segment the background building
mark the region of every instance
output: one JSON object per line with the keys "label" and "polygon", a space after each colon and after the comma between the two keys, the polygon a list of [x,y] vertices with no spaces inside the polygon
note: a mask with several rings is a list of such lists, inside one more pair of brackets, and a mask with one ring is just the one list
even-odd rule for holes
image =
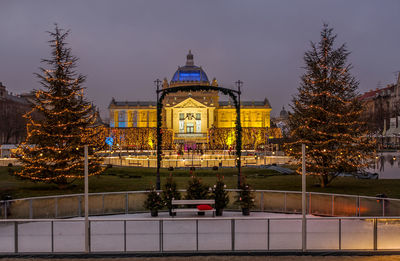
{"label": "background building", "polygon": [[370,132],[380,139],[383,146],[399,146],[400,130],[400,72],[396,83],[387,85],[387,87],[369,91],[360,96],[360,98],[364,104],[364,112],[362,116],[365,123],[366,121]]}
{"label": "background building", "polygon": [[27,94],[25,95],[14,95],[6,90],[6,88],[0,81],[0,144],[18,144],[25,138],[26,134],[26,120],[22,117],[27,111],[31,109],[31,104],[29,99],[31,96]]}
{"label": "background building", "polygon": [[[162,127],[166,130],[172,132],[172,140],[173,144],[181,144],[185,146],[189,146],[204,147],[204,145],[212,143],[217,143],[216,130],[221,130],[229,136],[225,138],[228,147],[233,144],[236,113],[235,108],[231,102],[220,100],[219,93],[215,91],[198,91],[194,92],[181,92],[170,94],[164,99]],[[110,127],[119,128],[156,128],[156,102],[146,101],[117,101],[113,98],[109,106],[110,118]],[[178,68],[172,77],[170,82],[165,78],[162,84],[162,88],[169,88],[179,86],[195,85],[212,86],[218,87],[218,83],[215,78],[210,81],[203,68],[194,65],[193,54],[189,51],[185,65]],[[270,128],[270,117],[271,107],[267,98],[260,101],[241,101],[241,123],[243,128],[250,128],[254,131],[257,130],[259,135],[269,135],[259,132],[263,129],[265,133],[268,133],[267,129]],[[153,144],[154,138],[151,138]]]}

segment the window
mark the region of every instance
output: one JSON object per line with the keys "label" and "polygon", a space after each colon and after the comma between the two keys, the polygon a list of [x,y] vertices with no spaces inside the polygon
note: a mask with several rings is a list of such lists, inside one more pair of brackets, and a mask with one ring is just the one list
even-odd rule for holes
{"label": "window", "polygon": [[118,121],[121,122],[125,122],[125,115],[126,115],[125,111],[119,111],[118,117]]}
{"label": "window", "polygon": [[184,113],[179,113],[179,120],[184,120]]}
{"label": "window", "polygon": [[186,127],[186,133],[194,133],[194,124],[192,123],[188,123]]}
{"label": "window", "polygon": [[201,113],[196,113],[196,120],[201,120]]}

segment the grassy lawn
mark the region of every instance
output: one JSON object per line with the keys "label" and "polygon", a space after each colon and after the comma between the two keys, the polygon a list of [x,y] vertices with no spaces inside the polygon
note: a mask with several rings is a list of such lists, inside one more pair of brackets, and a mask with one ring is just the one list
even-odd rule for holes
{"label": "grassy lawn", "polygon": [[[144,190],[150,187],[156,180],[155,176],[156,170],[151,168],[131,168],[127,167],[121,168],[114,167],[107,170],[100,176],[90,177],[89,181],[90,187],[90,192],[129,191],[140,190]],[[317,178],[311,176],[307,178],[307,191],[346,194],[375,196],[377,194],[384,193],[389,197],[400,198],[400,179],[364,180],[360,180],[352,178],[338,178],[327,188],[319,188]],[[6,195],[10,195],[14,198],[32,197],[39,196],[64,194],[83,193],[83,181],[79,180],[64,189],[60,189],[54,184],[35,183],[25,180],[19,180],[8,174],[8,167],[0,167],[0,197]],[[242,173],[247,176],[248,182],[253,185],[254,189],[282,190],[293,191],[301,191],[301,176],[297,175],[282,175],[272,170],[252,168],[243,168]],[[213,185],[216,179],[216,174],[223,175],[228,188],[236,188],[237,180],[237,169],[220,169],[217,171],[209,170],[196,170],[196,174],[208,185]],[[169,171],[163,168],[161,171],[161,185],[169,173],[173,174],[177,183],[179,188],[185,189],[190,176],[189,170],[179,170]],[[18,169],[14,167],[13,170]]]}

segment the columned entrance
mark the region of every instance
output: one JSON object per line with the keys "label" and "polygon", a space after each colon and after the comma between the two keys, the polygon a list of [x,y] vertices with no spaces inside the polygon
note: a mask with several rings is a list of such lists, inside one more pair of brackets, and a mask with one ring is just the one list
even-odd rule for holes
{"label": "columned entrance", "polygon": [[[185,92],[189,93],[202,91],[207,92],[219,92],[230,97],[236,110],[236,155],[237,157],[236,164],[238,171],[238,179],[237,183],[239,188],[241,181],[241,147],[242,132],[240,114],[240,109],[241,81],[236,82],[238,89],[236,90],[226,88],[207,85],[182,85],[175,87],[164,88],[160,89],[161,80],[156,80],[157,88],[157,147],[157,177],[156,186],[159,191],[161,189],[160,178],[160,169],[162,157],[162,138],[161,133],[163,101],[168,94]],[[207,123],[209,119],[206,118],[204,122],[203,121],[202,113],[190,109],[190,107],[199,107],[194,99],[189,98],[179,104],[172,107],[166,108],[166,116],[172,118],[172,125],[173,125],[175,141],[181,143],[185,144],[192,140],[195,142],[191,144],[202,143],[207,143],[207,133],[202,131],[202,125],[209,127]],[[179,110],[179,121],[176,127],[174,123],[174,110]],[[208,117],[209,110],[204,109],[207,113],[203,114]]]}

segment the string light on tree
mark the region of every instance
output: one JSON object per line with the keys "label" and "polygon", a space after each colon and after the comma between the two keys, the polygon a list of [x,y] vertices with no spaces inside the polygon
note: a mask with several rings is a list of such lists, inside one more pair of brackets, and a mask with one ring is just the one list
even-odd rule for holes
{"label": "string light on tree", "polygon": [[[69,33],[56,25],[54,32],[49,32],[50,36],[51,58],[42,61],[52,68],[48,69],[40,68],[42,74],[36,74],[44,88],[35,92],[33,109],[25,115],[27,122],[27,139],[20,147],[22,152],[19,158],[23,165],[22,171],[15,173],[20,177],[36,181],[53,183],[63,186],[79,178],[83,178],[84,169],[83,162],[83,146],[88,144],[91,149],[100,149],[103,145],[103,140],[99,140],[103,129],[94,125],[96,120],[95,111],[91,103],[85,100],[82,85],[85,81],[85,77],[75,72],[77,58],[73,56],[65,41]],[[103,170],[100,164],[102,160],[91,151],[89,159],[89,175],[99,175]],[[32,117],[33,113],[38,113],[41,117],[37,119]]]}
{"label": "string light on tree", "polygon": [[[301,144],[306,144],[307,148],[306,167],[308,174],[317,175],[323,188],[327,185],[341,172],[354,172],[367,166],[368,160],[372,157],[373,147],[373,141],[368,138],[365,123],[359,119],[363,108],[357,97],[357,92],[358,83],[350,73],[351,66],[346,62],[349,54],[345,45],[335,48],[334,44],[336,37],[328,26],[324,24],[319,43],[311,43],[311,50],[306,52],[304,56],[306,72],[301,78],[301,83],[298,94],[294,97],[292,106],[293,112],[289,118],[289,124],[293,141],[286,145],[286,152],[297,159],[301,159]],[[299,165],[298,173],[301,170]]]}

